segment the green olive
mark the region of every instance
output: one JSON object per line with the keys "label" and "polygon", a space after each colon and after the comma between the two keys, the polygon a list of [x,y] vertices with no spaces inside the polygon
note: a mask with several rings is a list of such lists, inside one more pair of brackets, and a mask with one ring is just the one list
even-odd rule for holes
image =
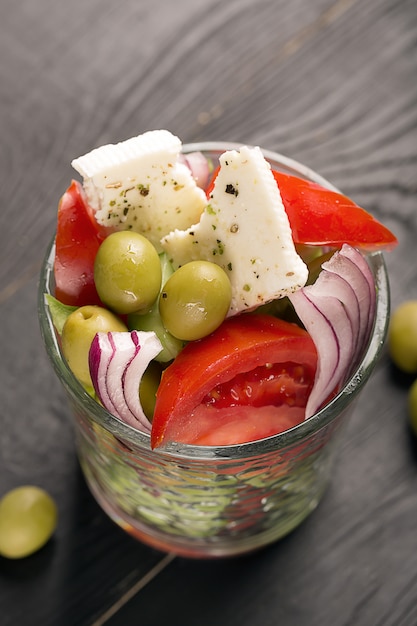
{"label": "green olive", "polygon": [[52,535],[56,527],[57,521],[57,509],[53,500],[44,490],[34,486],[22,486],[8,492],[0,501],[0,555],[12,559],[23,558],[35,552],[45,545]]}
{"label": "green olive", "polygon": [[417,437],[417,378],[410,388],[408,395],[408,411],[410,424],[413,431]]}
{"label": "green olive", "polygon": [[403,303],[394,311],[391,317],[388,338],[388,342],[390,355],[394,363],[398,368],[407,373],[417,373],[417,300],[411,300]]}
{"label": "green olive", "polygon": [[161,292],[159,303],[160,313],[164,326],[173,336],[186,341],[196,340],[213,332],[223,321],[228,311],[231,301],[231,285],[228,277],[224,270],[216,264],[205,261],[193,261],[186,264],[175,271],[165,284]]}
{"label": "green olive", "polygon": [[88,358],[90,347],[93,339],[97,332],[122,331],[127,331],[126,325],[113,313],[102,307],[92,305],[88,305],[79,308],[70,314],[64,324],[61,337],[63,354],[71,370],[81,383],[88,388],[92,388],[92,381],[90,376]]}
{"label": "green olive", "polygon": [[94,279],[97,291],[102,302],[117,313],[126,314],[149,309],[157,298],[161,287],[162,274],[159,256],[153,245],[141,234],[130,231],[120,231],[111,234],[103,241],[97,253],[94,265]]}
{"label": "green olive", "polygon": [[140,382],[139,389],[139,395],[142,408],[147,418],[152,422],[156,398],[156,392],[160,383],[162,368],[157,362],[151,361],[144,373]]}

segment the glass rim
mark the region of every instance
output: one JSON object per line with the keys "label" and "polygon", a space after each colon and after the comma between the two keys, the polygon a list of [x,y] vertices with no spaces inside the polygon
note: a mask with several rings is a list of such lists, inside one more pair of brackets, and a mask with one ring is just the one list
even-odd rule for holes
{"label": "glass rim", "polygon": [[[373,330],[367,346],[357,366],[343,387],[331,401],[311,417],[286,431],[261,439],[244,443],[220,446],[202,446],[190,444],[171,443],[152,452],[170,458],[203,460],[212,459],[236,460],[259,456],[266,453],[281,450],[304,440],[329,424],[355,399],[369,378],[382,349],[388,329],[390,306],[390,296],[387,270],[382,252],[378,251],[366,255],[373,274],[376,288],[376,309]],[[41,269],[38,290],[38,314],[41,332],[48,356],[61,383],[69,394],[84,404],[86,409],[97,422],[125,444],[150,449],[150,435],[135,429],[114,416],[89,395],[72,373],[63,357],[44,294],[51,294],[55,248],[55,237],[53,237],[47,250]],[[273,151],[261,149],[266,159],[277,165],[333,190],[338,191],[331,183],[308,167],[290,158]],[[237,149],[247,144],[228,142],[201,142],[184,144],[181,149],[186,153],[196,151],[222,153],[227,150]]]}

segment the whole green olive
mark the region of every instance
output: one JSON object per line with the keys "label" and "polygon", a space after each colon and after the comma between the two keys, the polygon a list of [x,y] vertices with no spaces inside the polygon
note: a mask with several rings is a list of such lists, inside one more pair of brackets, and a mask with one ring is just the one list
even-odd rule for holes
{"label": "whole green olive", "polygon": [[393,313],[391,317],[388,336],[389,353],[393,361],[398,368],[407,373],[417,373],[417,300],[410,300],[399,305]]}
{"label": "whole green olive", "polygon": [[78,308],[69,315],[64,324],[61,337],[63,354],[71,370],[81,383],[88,388],[93,387],[89,369],[88,357],[91,344],[94,337],[98,332],[121,331],[127,331],[127,327],[116,315],[104,308],[94,305],[89,305]]}
{"label": "whole green olive", "polygon": [[199,339],[213,332],[224,320],[230,306],[232,294],[230,281],[225,271],[219,265],[206,261],[193,261],[184,265],[174,272],[168,280],[161,291],[159,303],[160,314],[165,328],[175,337],[182,340],[189,341]]}
{"label": "whole green olive", "polygon": [[57,525],[57,508],[52,498],[41,488],[34,486],[22,486],[9,491],[0,501],[0,555],[12,559],[23,558],[35,552],[45,545],[52,535]]}
{"label": "whole green olive", "polygon": [[97,291],[102,302],[115,312],[125,314],[149,309],[157,298],[161,287],[162,273],[159,256],[153,245],[141,234],[130,231],[118,231],[110,235],[102,242],[96,256],[94,266],[94,279]]}

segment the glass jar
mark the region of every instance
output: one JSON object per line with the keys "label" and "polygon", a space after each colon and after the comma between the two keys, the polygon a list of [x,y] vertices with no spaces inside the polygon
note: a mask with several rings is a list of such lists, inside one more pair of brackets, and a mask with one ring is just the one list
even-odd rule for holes
{"label": "glass jar", "polygon": [[[76,441],[80,463],[91,492],[106,513],[128,533],[157,549],[189,557],[216,557],[237,555],[259,548],[284,536],[300,524],[317,506],[330,479],[333,463],[337,461],[338,446],[344,425],[354,409],[355,404],[376,363],[386,336],[389,317],[389,288],[387,274],[382,253],[373,253],[367,257],[375,279],[377,303],[372,335],[353,374],[335,398],[314,416],[288,431],[261,440],[243,444],[218,447],[171,444],[164,449],[150,450],[150,435],[139,432],[110,414],[88,394],[72,374],[63,358],[44,295],[54,292],[53,266],[54,260],[54,243],[52,241],[41,270],[39,289],[39,315],[41,330],[48,356],[67,394],[74,419]],[[332,185],[308,168],[277,153],[264,151],[265,156],[274,168],[318,183],[331,189]],[[239,148],[238,144],[222,143],[185,144],[183,152],[202,151],[216,166],[219,156],[226,150]]]}

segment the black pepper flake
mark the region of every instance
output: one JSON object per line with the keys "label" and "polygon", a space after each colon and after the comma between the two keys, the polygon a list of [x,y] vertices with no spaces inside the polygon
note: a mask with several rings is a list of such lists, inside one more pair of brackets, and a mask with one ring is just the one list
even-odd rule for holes
{"label": "black pepper flake", "polygon": [[141,196],[147,196],[149,193],[149,186],[144,185],[144,184],[141,183],[136,186]]}
{"label": "black pepper flake", "polygon": [[237,197],[239,192],[238,191],[233,184],[230,183],[226,185],[225,192],[234,196]]}
{"label": "black pepper flake", "polygon": [[164,299],[168,298],[167,297],[167,293],[163,291],[161,293],[161,297]]}

